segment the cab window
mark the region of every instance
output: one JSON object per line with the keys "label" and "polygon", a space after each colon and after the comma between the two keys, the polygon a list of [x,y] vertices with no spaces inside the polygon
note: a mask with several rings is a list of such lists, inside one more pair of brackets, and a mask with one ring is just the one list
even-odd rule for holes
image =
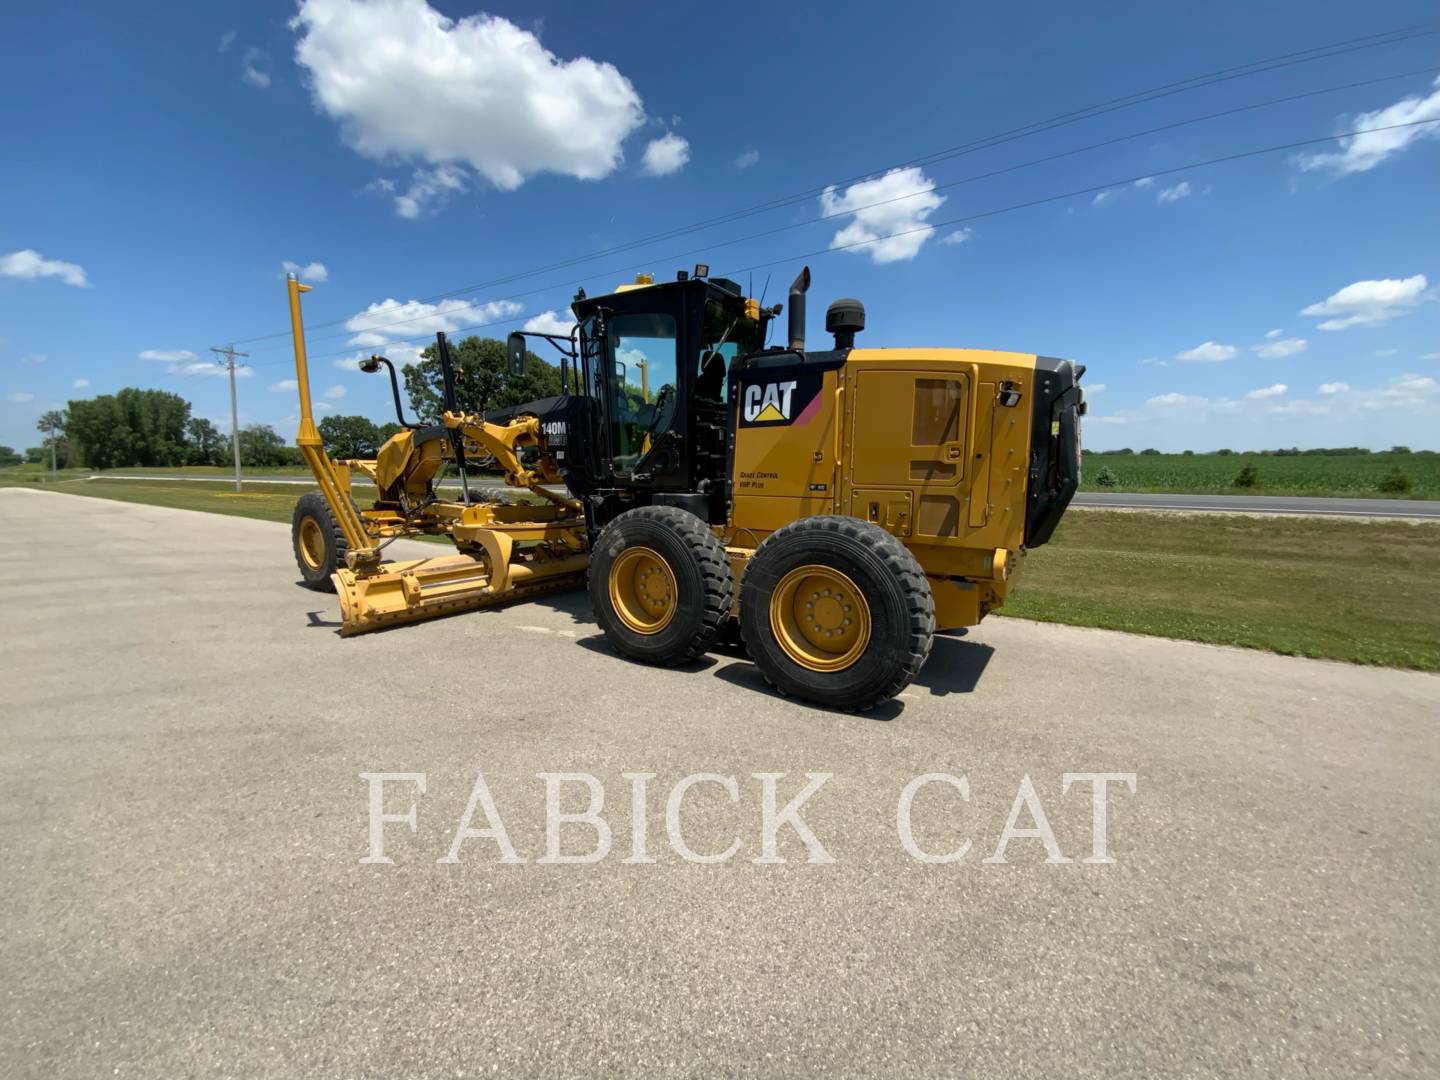
{"label": "cab window", "polygon": [[669,314],[619,314],[606,321],[607,353],[612,370],[609,410],[609,437],[612,466],[616,473],[631,473],[659,438],[673,426],[677,411],[676,374],[677,352],[676,320]]}
{"label": "cab window", "polygon": [[755,352],[760,346],[758,342],[758,327],[755,321],[732,312],[728,314],[715,300],[708,300],[705,306],[700,347],[695,373],[694,396],[697,400],[721,403],[726,401],[728,389],[726,375],[730,363],[737,354]]}

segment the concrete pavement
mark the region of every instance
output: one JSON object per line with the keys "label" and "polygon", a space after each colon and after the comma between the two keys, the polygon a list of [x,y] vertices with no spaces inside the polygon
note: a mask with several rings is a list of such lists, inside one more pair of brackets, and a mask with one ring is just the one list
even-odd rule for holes
{"label": "concrete pavement", "polygon": [[[283,525],[25,490],[0,491],[13,543],[0,572],[5,693],[0,710],[0,1077],[377,1076],[1426,1076],[1440,1057],[1437,965],[1440,678],[997,618],[963,637],[945,638],[902,701],[869,717],[831,714],[771,696],[743,656],[720,652],[687,671],[654,670],[619,660],[599,639],[582,592],[341,641],[333,596],[300,590]],[[545,772],[590,772],[603,784],[613,853],[594,865],[545,865]],[[779,864],[761,864],[761,772],[778,773],[781,805],[814,773],[833,773],[802,813],[834,863],[812,863],[793,829],[779,831]],[[523,865],[503,865],[491,839],[466,840],[459,864],[442,864],[481,770]],[[973,841],[959,862],[928,866],[907,855],[896,830],[897,797],[910,779],[939,770],[967,776],[972,798],[927,786],[912,806],[915,842],[934,853]],[[1067,864],[1048,864],[1041,839],[1011,840],[1004,865],[989,864],[1024,776],[1030,776]],[[666,797],[680,778],[702,772],[737,777],[737,802],[708,782],[684,796],[683,840],[701,854],[742,846],[727,863],[693,865],[666,843]],[[1110,789],[1107,866],[1090,864],[1092,809],[1088,783],[1061,794],[1065,772],[1134,772],[1137,790]],[[417,820],[383,827],[388,865],[366,865],[368,786],[359,773],[424,772],[427,784],[387,783],[384,810]],[[648,864],[631,863],[631,782],[648,772]],[[595,829],[564,825],[564,851],[589,851]],[[564,809],[583,810],[585,788],[565,786]]]}

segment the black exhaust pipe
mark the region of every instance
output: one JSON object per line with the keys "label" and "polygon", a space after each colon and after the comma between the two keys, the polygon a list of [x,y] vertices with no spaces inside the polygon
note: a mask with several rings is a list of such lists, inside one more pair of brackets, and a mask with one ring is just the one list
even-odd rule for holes
{"label": "black exhaust pipe", "polygon": [[791,284],[789,291],[788,333],[790,350],[803,351],[805,346],[806,312],[806,304],[805,295],[810,285],[810,271],[806,265]]}

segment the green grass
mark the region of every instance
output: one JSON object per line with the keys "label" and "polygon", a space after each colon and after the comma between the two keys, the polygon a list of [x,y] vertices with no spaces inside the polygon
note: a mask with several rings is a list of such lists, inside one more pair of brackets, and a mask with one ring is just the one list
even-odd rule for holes
{"label": "green grass", "polygon": [[83,471],[78,477],[63,478],[57,483],[7,483],[8,477],[0,477],[0,486],[23,486],[77,495],[278,521],[289,522],[297,499],[308,489],[297,485],[281,485],[246,482],[243,491],[237,494],[230,486],[157,481],[87,480]]}
{"label": "green grass", "polygon": [[1068,513],[1051,543],[1030,554],[1016,588],[1002,612],[1008,616],[1269,650],[1283,654],[1440,671],[1440,525],[1318,519],[1104,512],[1089,510]]}
{"label": "green grass", "polygon": [[[1412,489],[1399,497],[1440,500],[1440,454],[1269,455],[1251,454],[1216,455],[1142,454],[1124,455],[1087,452],[1084,456],[1082,490],[1123,492],[1260,494],[1329,497],[1398,497],[1379,488],[1381,480],[1397,469],[1411,480]],[[1247,463],[1259,471],[1260,487],[1240,490],[1232,485],[1236,476]],[[1101,469],[1107,467],[1119,478],[1119,487],[1101,487],[1097,482]]]}
{"label": "green grass", "polygon": [[[1134,513],[1087,510],[1068,513],[1051,543],[1029,555],[1014,592],[1002,612],[1008,616],[1262,649],[1287,654],[1440,671],[1440,525],[1322,519]],[[78,495],[288,522],[302,487],[248,483],[240,494],[220,484],[70,479],[44,488]]]}

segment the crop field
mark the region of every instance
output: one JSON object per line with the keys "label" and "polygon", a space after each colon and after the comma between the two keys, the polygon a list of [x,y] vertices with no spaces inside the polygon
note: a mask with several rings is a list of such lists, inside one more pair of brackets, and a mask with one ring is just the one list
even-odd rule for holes
{"label": "crop field", "polygon": [[[1397,454],[1387,453],[1335,455],[1215,454],[1111,454],[1087,452],[1084,456],[1082,490],[1091,491],[1221,494],[1262,494],[1324,497],[1440,499],[1440,453]],[[1236,480],[1247,465],[1256,471],[1256,485],[1251,487],[1236,486]],[[1386,490],[1386,479],[1398,475],[1410,481],[1408,490]],[[1113,487],[1100,483],[1103,469],[1108,469],[1117,482]]]}

